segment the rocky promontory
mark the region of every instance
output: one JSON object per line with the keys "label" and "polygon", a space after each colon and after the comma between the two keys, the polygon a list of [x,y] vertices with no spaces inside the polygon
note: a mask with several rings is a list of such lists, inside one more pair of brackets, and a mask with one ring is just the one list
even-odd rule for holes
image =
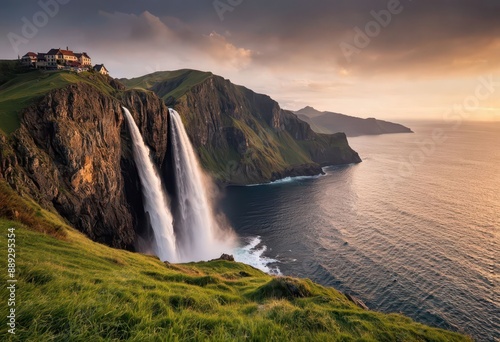
{"label": "rocky promontory", "polygon": [[287,176],[321,174],[321,166],[357,163],[361,161],[358,154],[350,148],[345,134],[316,134],[307,123],[299,119],[294,113],[280,108],[279,104],[267,95],[256,93],[249,89],[235,84],[219,76],[194,70],[179,70],[171,72],[159,72],[134,79],[121,79],[123,83],[133,89],[139,88],[153,91],[164,100],[167,105],[174,108],[182,115],[189,136],[197,150],[201,163],[218,181],[228,184],[244,184],[268,182]]}

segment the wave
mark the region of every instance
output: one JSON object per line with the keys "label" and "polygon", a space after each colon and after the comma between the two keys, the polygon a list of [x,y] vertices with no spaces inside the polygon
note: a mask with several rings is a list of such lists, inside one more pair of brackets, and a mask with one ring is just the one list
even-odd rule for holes
{"label": "wave", "polygon": [[[281,271],[279,270],[278,266],[274,265],[280,261],[272,258],[267,257],[263,255],[267,251],[267,246],[261,244],[262,242],[261,237],[257,236],[249,239],[248,243],[242,247],[235,248],[234,255],[235,261],[241,262],[254,267],[266,273],[274,275],[281,275]],[[261,248],[257,246],[261,245]]]}
{"label": "wave", "polygon": [[297,181],[309,179],[316,179],[318,178],[326,175],[326,173],[323,169],[324,174],[320,174],[312,176],[303,176],[287,177],[270,182],[265,183],[261,183],[246,185],[248,187],[261,186],[274,185],[290,183]]}

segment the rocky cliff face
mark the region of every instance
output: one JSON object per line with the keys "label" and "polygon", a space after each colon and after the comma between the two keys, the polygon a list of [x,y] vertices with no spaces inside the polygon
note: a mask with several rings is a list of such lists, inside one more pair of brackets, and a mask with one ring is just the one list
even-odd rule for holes
{"label": "rocky cliff face", "polygon": [[124,91],[114,82],[116,92],[111,96],[86,83],[78,83],[49,93],[35,105],[25,110],[22,116],[21,127],[8,139],[4,137],[0,143],[0,173],[13,188],[30,196],[44,207],[55,209],[72,224],[94,240],[116,247],[132,248],[143,213],[140,186],[132,155],[128,129],[122,114],[122,103],[130,108],[132,113],[153,153],[157,165],[161,165],[166,154],[167,144],[167,108],[154,94],[137,91]]}
{"label": "rocky cliff face", "polygon": [[[314,132],[308,124],[298,119],[296,115],[279,107],[278,103],[266,95],[258,94],[246,88],[235,85],[221,77],[191,70],[165,73],[166,78],[162,80],[160,73],[154,74],[155,82],[148,81],[143,84],[153,83],[149,88],[165,100],[168,106],[174,107],[182,116],[189,135],[198,152],[202,165],[221,182],[233,184],[246,184],[270,181],[288,176],[320,174],[322,165],[357,163],[361,161],[357,153],[350,148],[344,134],[320,135]],[[124,81],[130,85],[141,85],[144,79]]]}

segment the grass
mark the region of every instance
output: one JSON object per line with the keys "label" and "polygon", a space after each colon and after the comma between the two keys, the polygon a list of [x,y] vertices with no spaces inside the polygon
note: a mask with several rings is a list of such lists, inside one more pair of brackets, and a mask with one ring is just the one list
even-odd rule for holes
{"label": "grass", "polygon": [[[65,235],[56,237],[40,232],[36,228],[4,218],[0,219],[0,246],[6,246],[6,233],[9,228],[15,228],[17,294],[16,319],[16,335],[8,335],[6,323],[0,326],[0,335],[11,341],[116,341],[120,340],[141,341],[314,341],[468,341],[466,337],[450,332],[421,325],[403,316],[395,314],[388,315],[360,309],[334,289],[320,286],[308,280],[270,276],[249,266],[235,262],[217,261],[182,264],[165,264],[153,257],[110,248],[93,242],[77,231],[67,226],[55,215],[42,210],[37,219],[43,220],[45,216],[52,218],[54,224],[64,226]],[[6,270],[7,250],[1,247],[0,269]],[[5,285],[0,290],[0,299],[5,300],[9,296]],[[2,305],[0,315],[6,318],[8,306]],[[16,198],[29,211],[30,203]],[[12,205],[16,195],[11,193],[8,205]]]}
{"label": "grass", "polygon": [[0,128],[5,134],[9,135],[19,128],[21,111],[34,103],[48,93],[53,90],[62,88],[71,84],[82,82],[89,84],[97,88],[102,92],[109,95],[114,91],[105,80],[104,76],[91,72],[86,72],[78,74],[67,71],[49,71],[34,70],[11,74],[10,72],[9,63],[0,63],[0,80],[8,76],[9,80],[0,85]]}
{"label": "grass", "polygon": [[67,235],[66,224],[55,214],[41,208],[37,203],[30,199],[21,197],[8,185],[3,181],[0,180],[0,217],[15,220],[27,226],[31,227],[31,229],[57,238],[64,239]]}
{"label": "grass", "polygon": [[129,88],[135,88],[149,90],[153,90],[153,87],[156,94],[165,101],[169,99],[169,98],[178,99],[194,86],[202,82],[212,75],[212,73],[186,69],[180,69],[182,70],[170,71],[163,71],[157,72],[140,77],[131,79],[120,79],[120,81]]}
{"label": "grass", "polygon": [[233,119],[234,126],[241,130],[249,143],[249,147],[241,162],[246,168],[256,167],[266,179],[271,179],[273,172],[281,172],[291,166],[310,164],[314,163],[306,153],[306,150],[300,146],[296,140],[294,140],[288,132],[282,131],[278,133],[265,124],[254,118],[249,118],[250,122],[246,122],[242,120]]}
{"label": "grass", "polygon": [[22,110],[35,102],[35,100],[40,98],[52,89],[62,88],[70,83],[71,74],[67,73],[45,73],[38,71],[33,71],[25,73],[18,74],[0,87],[0,129],[9,135],[18,128],[20,124],[20,119],[19,115]]}

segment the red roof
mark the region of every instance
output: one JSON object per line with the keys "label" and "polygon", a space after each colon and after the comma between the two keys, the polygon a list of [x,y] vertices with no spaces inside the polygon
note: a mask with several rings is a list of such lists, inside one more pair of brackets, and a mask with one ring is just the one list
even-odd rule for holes
{"label": "red roof", "polygon": [[81,64],[79,62],[73,61],[70,61],[66,62],[67,65],[73,67],[81,67]]}
{"label": "red roof", "polygon": [[22,57],[24,57],[28,56],[33,57],[38,57],[36,56],[38,55],[33,52],[29,52],[27,53]]}
{"label": "red roof", "polygon": [[76,57],[74,53],[72,52],[74,51],[68,50],[60,50],[63,55],[71,56]]}

